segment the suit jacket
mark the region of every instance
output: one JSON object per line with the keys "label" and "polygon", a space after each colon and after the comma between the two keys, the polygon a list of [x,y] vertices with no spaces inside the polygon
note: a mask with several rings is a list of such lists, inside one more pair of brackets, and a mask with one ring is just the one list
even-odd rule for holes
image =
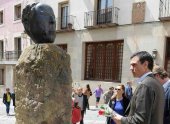
{"label": "suit jacket", "polygon": [[164,124],[170,124],[170,79],[168,83],[166,86],[165,88],[164,86],[165,98],[165,105],[164,118]]}
{"label": "suit jacket", "polygon": [[160,83],[156,80],[152,74],[151,74],[147,76],[146,76],[144,80],[138,85],[131,100],[130,105],[130,111],[127,117],[123,117],[121,120],[121,123],[124,124],[163,124],[164,103],[164,93],[163,88]]}

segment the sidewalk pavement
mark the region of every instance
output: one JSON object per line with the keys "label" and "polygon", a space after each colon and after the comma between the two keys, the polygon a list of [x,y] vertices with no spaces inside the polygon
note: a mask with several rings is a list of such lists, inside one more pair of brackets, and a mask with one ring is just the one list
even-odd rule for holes
{"label": "sidewalk pavement", "polygon": [[[90,106],[90,110],[87,110],[85,115],[84,118],[84,124],[105,124],[105,122],[106,118],[102,116],[98,116],[98,108],[95,108],[95,106]],[[11,105],[13,105],[11,101],[10,111],[10,115],[8,117],[6,113],[6,108],[2,101],[2,98],[0,98],[0,124],[15,124],[16,121],[15,116],[14,107]]]}
{"label": "sidewalk pavement", "polygon": [[15,124],[15,119],[16,121],[15,116],[15,114],[13,104],[11,101],[10,110],[10,114],[8,117],[6,113],[6,107],[4,103],[3,105],[2,98],[0,98],[0,124]]}

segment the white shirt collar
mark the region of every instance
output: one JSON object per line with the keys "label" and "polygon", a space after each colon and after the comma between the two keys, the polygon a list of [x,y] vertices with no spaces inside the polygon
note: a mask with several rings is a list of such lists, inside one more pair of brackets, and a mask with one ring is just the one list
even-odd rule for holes
{"label": "white shirt collar", "polygon": [[146,77],[147,76],[150,74],[152,74],[152,72],[148,72],[144,74],[138,79],[137,78],[137,83],[139,83],[140,84]]}
{"label": "white shirt collar", "polygon": [[169,79],[168,81],[166,81],[163,85],[164,89],[169,85],[170,81]]}

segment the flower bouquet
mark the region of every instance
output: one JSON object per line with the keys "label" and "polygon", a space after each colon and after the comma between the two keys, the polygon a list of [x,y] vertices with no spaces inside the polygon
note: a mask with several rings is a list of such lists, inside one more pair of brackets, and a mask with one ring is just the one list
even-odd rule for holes
{"label": "flower bouquet", "polygon": [[99,110],[98,113],[100,115],[106,116],[107,117],[111,117],[116,115],[116,112],[112,110],[109,106],[110,105],[105,104],[103,105],[101,105]]}

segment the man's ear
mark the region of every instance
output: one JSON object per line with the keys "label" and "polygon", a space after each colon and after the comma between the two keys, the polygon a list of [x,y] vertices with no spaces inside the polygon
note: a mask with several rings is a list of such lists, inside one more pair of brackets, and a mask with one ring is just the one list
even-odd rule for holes
{"label": "man's ear", "polygon": [[148,61],[146,61],[143,63],[144,67],[148,69],[148,63],[149,65]]}

